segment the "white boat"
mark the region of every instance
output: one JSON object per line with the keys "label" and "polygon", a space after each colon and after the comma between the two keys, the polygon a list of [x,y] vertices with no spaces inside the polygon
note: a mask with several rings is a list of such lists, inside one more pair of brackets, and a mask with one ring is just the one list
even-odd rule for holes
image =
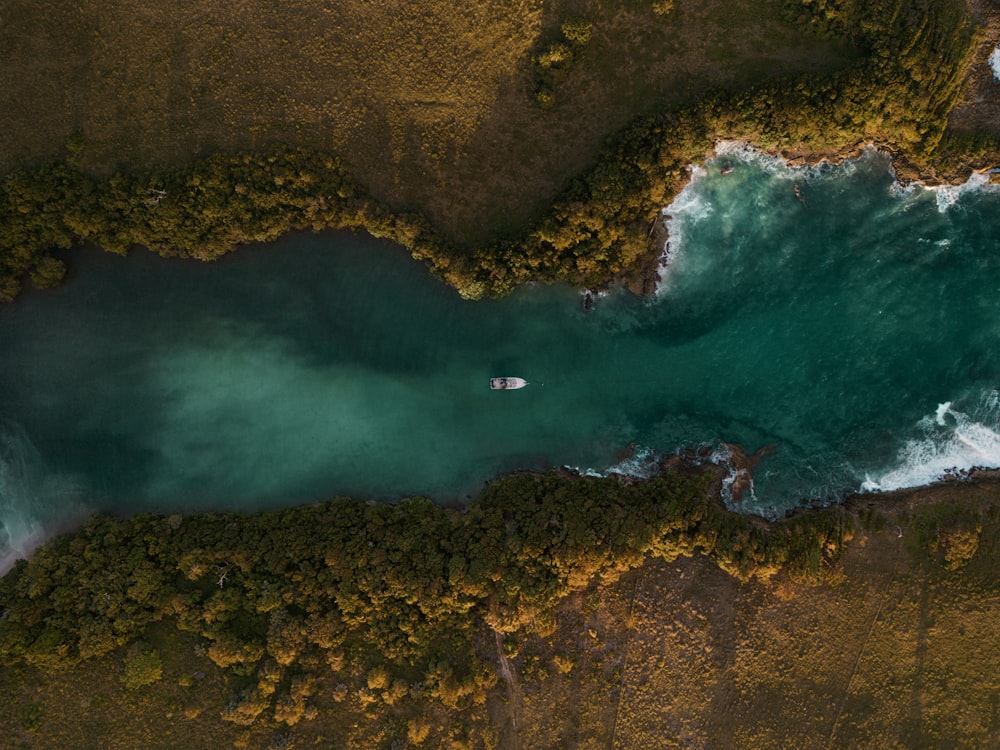
{"label": "white boat", "polygon": [[519,389],[524,387],[530,383],[519,377],[495,377],[490,379],[490,388],[494,390]]}

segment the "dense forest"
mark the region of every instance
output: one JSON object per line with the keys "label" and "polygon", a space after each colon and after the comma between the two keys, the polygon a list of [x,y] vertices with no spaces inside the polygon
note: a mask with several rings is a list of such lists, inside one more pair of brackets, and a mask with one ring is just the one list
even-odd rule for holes
{"label": "dense forest", "polygon": [[0,583],[0,680],[6,689],[0,724],[10,745],[17,748],[386,747],[682,747],[678,735],[728,747],[837,746],[987,747],[1000,732],[989,686],[1000,660],[1000,646],[992,636],[997,614],[1000,511],[996,472],[888,496],[858,496],[845,506],[808,511],[772,524],[724,511],[709,498],[714,489],[706,477],[669,475],[645,484],[548,474],[520,474],[491,483],[469,508],[447,510],[419,498],[392,505],[341,500],[269,513],[95,518],[77,532],[50,541]]}
{"label": "dense forest", "polygon": [[[583,589],[594,579],[612,579],[654,557],[671,560],[681,555],[705,554],[738,579],[767,579],[782,570],[796,580],[818,582],[837,579],[837,558],[853,531],[852,516],[838,506],[805,513],[772,524],[723,509],[708,488],[709,476],[666,475],[646,482],[526,473],[492,481],[466,510],[448,510],[420,497],[389,505],[345,499],[259,514],[142,515],[127,519],[96,516],[80,530],[50,541],[0,580],[0,659],[7,664],[24,663],[48,670],[68,668],[140,640],[152,623],[164,620],[200,637],[212,662],[231,673],[236,692],[221,718],[249,726],[264,712],[276,721],[294,724],[306,714],[311,682],[331,676],[373,701],[392,703],[419,682],[421,697],[457,709],[481,703],[497,679],[496,659],[477,655],[476,635],[487,628],[516,640],[551,629],[555,605],[569,593]],[[137,688],[159,678],[159,655],[141,647],[129,651],[123,680]]]}
{"label": "dense forest", "polygon": [[[265,152],[213,156],[174,170],[149,173],[120,172],[102,179],[72,166],[79,139],[70,138],[65,160],[44,168],[17,171],[4,177],[0,197],[0,300],[13,300],[27,277],[39,288],[59,282],[65,266],[51,251],[85,241],[119,253],[140,245],[161,253],[211,260],[241,244],[270,240],[292,229],[352,228],[397,241],[467,298],[502,294],[527,281],[565,281],[583,287],[597,286],[659,253],[650,238],[658,212],[684,184],[687,164],[699,159],[720,139],[744,139],[762,148],[829,156],[863,142],[876,142],[923,169],[965,170],[999,156],[997,138],[987,133],[946,133],[947,116],[958,94],[978,34],[962,3],[951,0],[891,0],[880,2],[789,0],[784,7],[788,20],[816,38],[846,38],[863,53],[858,61],[831,75],[810,74],[759,84],[749,89],[707,92],[696,102],[640,118],[613,138],[596,164],[569,183],[548,212],[514,238],[471,247],[452,241],[420,214],[394,212],[368,194],[335,156],[309,149],[278,148]],[[564,23],[565,55],[589,41],[591,28],[583,21]],[[544,54],[535,61],[543,93],[558,84]]]}

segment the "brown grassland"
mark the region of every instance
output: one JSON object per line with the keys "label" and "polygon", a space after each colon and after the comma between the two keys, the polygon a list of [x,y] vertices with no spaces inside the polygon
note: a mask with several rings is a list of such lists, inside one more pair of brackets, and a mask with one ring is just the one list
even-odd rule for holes
{"label": "brown grassland", "polygon": [[961,94],[949,115],[949,128],[959,131],[973,131],[1000,132],[1000,84],[987,61],[1000,40],[1000,13],[995,3],[990,0],[971,0],[970,9],[983,32],[974,55],[974,62],[970,65]]}
{"label": "brown grassland", "polygon": [[[1000,614],[1000,483],[992,476],[878,497],[860,496],[848,504],[859,525],[827,584],[800,583],[781,572],[768,581],[740,581],[700,554],[668,562],[656,557],[624,575],[595,581],[560,604],[552,624],[531,635],[507,638],[500,645],[510,672],[489,691],[486,704],[459,711],[418,699],[373,700],[365,687],[342,694],[334,679],[320,681],[311,697],[314,713],[291,726],[261,722],[244,729],[219,719],[234,678],[207,659],[196,636],[181,633],[165,622],[150,628],[145,641],[163,655],[162,680],[133,691],[121,686],[124,649],[65,671],[47,672],[24,666],[3,668],[0,725],[7,748],[308,748],[498,747],[503,748],[972,748],[997,746],[1000,736],[1000,646],[993,631]],[[477,636],[478,651],[499,663],[498,638],[486,628]]]}
{"label": "brown grassland", "polygon": [[[534,641],[521,652],[528,667],[518,721],[522,736],[517,747],[670,748],[982,748],[1000,745],[1000,647],[991,625],[1000,615],[996,483],[968,487],[949,483],[885,498],[857,497],[853,508],[865,519],[841,560],[842,577],[835,585],[805,586],[779,576],[767,583],[741,583],[700,558],[682,558],[672,563],[651,560],[612,585],[596,587],[564,604],[556,635]],[[989,510],[972,557],[957,563],[944,560],[939,540],[959,508],[978,505]]]}
{"label": "brown grassland", "polygon": [[[638,115],[694,100],[709,87],[741,88],[781,76],[838,69],[855,57],[849,47],[804,36],[781,19],[781,4],[767,0],[706,0],[680,4],[665,17],[653,13],[653,0],[557,0],[543,3],[524,0],[425,2],[248,2],[181,0],[169,3],[11,0],[0,9],[0,112],[0,172],[61,157],[72,140],[77,162],[92,173],[177,166],[209,153],[260,150],[275,144],[313,147],[340,155],[359,182],[396,210],[418,210],[459,243],[479,243],[499,233],[515,234],[545,209],[566,181],[594,161],[605,140]],[[560,35],[560,24],[576,17],[591,21],[593,36],[555,86],[553,105],[542,109],[534,99],[532,57]]]}

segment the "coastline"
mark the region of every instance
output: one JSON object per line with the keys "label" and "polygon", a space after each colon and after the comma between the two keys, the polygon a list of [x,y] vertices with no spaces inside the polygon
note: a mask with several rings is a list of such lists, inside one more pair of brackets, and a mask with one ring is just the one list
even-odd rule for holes
{"label": "coastline", "polygon": [[[892,174],[898,185],[905,188],[914,185],[929,189],[963,186],[978,175],[988,176],[988,184],[1000,184],[1000,175],[997,163],[983,161],[975,166],[965,163],[940,171],[931,165],[917,163],[899,149],[885,143],[861,139],[841,149],[832,151],[819,151],[802,147],[789,147],[762,149],[749,140],[734,140],[719,139],[704,155],[703,159],[688,164],[685,171],[689,179],[677,185],[677,189],[650,224],[647,251],[639,257],[634,265],[613,276],[603,288],[620,285],[639,297],[654,297],[661,289],[663,272],[669,267],[671,253],[668,208],[690,184],[694,170],[722,157],[734,148],[744,148],[781,161],[789,169],[819,166],[825,164],[835,167],[862,156],[871,149],[888,156]],[[720,144],[728,144],[728,148],[720,149]]]}
{"label": "coastline", "polygon": [[967,182],[976,174],[991,174],[991,182],[996,181],[991,173],[998,164],[982,162],[976,165],[965,163],[940,169],[931,164],[915,162],[903,151],[889,144],[876,141],[861,140],[837,152],[827,153],[795,148],[765,150],[767,154],[783,160],[791,167],[804,166],[815,166],[825,163],[834,166],[838,166],[849,160],[858,158],[864,154],[866,150],[873,149],[889,156],[893,173],[898,183],[904,187],[914,184],[929,188],[945,186],[958,186]]}
{"label": "coastline", "polygon": [[[857,158],[876,146],[861,142],[833,157],[814,154],[808,158],[802,154],[791,157],[801,159],[798,163],[790,161],[783,155],[754,148],[749,142],[733,142],[720,142],[707,153],[706,159],[718,159],[734,149],[748,149],[769,159],[780,159],[784,167],[791,168],[823,163],[839,164],[851,158]],[[723,502],[728,498],[723,489],[728,490],[728,497],[733,500],[728,507],[737,511],[751,514],[758,511],[747,509],[738,505],[742,492],[752,492],[753,483],[752,468],[738,458],[728,467],[722,467],[730,480],[728,485],[719,484],[719,498]],[[650,234],[665,239],[669,236],[667,227],[663,221],[657,220],[652,222]],[[809,506],[813,501],[808,497],[802,497],[797,499],[801,506]],[[662,267],[662,262],[659,257],[650,272],[659,272]],[[607,474],[613,467],[604,470]],[[688,169],[689,176],[693,171]],[[768,513],[766,507],[763,512]]]}
{"label": "coastline", "polygon": [[[446,727],[459,716],[474,727],[492,729],[493,748],[517,748],[527,739],[551,738],[555,746],[577,746],[579,735],[565,729],[567,722],[583,723],[602,746],[647,747],[673,735],[682,720],[689,736],[720,747],[742,747],[753,731],[759,747],[822,746],[832,735],[845,744],[881,748],[912,729],[903,717],[915,691],[931,707],[947,698],[961,704],[921,716],[920,737],[967,738],[970,725],[988,745],[990,706],[980,687],[1000,662],[990,634],[997,615],[993,501],[965,516],[927,493],[908,507],[904,498],[882,510],[860,507],[837,556],[827,556],[837,537],[802,539],[817,558],[822,581],[780,570],[744,579],[706,554],[667,546],[637,561],[574,581],[577,586],[522,629],[508,630],[495,611],[484,607],[447,622],[429,635],[448,647],[430,663],[402,664],[382,652],[361,651],[339,633],[315,643],[278,639],[299,621],[282,607],[275,609],[257,681],[278,689],[252,691],[253,658],[220,667],[239,641],[228,641],[218,623],[200,624],[205,633],[177,627],[182,617],[190,623],[224,582],[227,593],[253,592],[250,576],[260,572],[248,560],[209,556],[212,548],[190,549],[181,571],[201,581],[206,595],[177,598],[180,611],[150,625],[137,642],[163,656],[162,676],[136,693],[114,679],[139,649],[126,645],[63,669],[21,664],[0,666],[0,681],[10,693],[0,723],[13,737],[25,724],[23,706],[43,706],[30,730],[47,748],[79,745],[79,702],[64,699],[87,684],[88,710],[107,720],[87,738],[137,735],[153,726],[168,736],[214,737],[216,746],[268,746],[271,736],[293,736],[302,744],[377,745],[390,721],[405,736],[407,715]],[[281,574],[267,576],[267,586],[302,597],[301,563],[305,545],[300,537],[279,555],[289,567]],[[315,559],[316,576],[328,581],[331,571],[350,570],[339,548]],[[150,521],[166,540],[188,523],[176,518]],[[427,670],[423,691],[392,690],[399,678],[408,683]],[[289,695],[288,682],[313,677],[315,690]],[[762,519],[748,519],[743,544],[769,527]],[[145,706],[171,705],[171,710],[119,710],[141,698]],[[292,528],[306,538],[316,532],[317,518]],[[577,528],[573,515],[550,518],[561,529]],[[804,513],[783,531],[799,533],[811,516]],[[516,537],[523,514],[506,517],[506,526]],[[362,585],[376,579],[365,566],[356,580]],[[99,554],[97,535],[91,537],[88,555]],[[388,577],[396,585],[410,578],[401,572]],[[214,525],[232,528],[231,518],[219,517]],[[451,582],[461,582],[463,566],[456,566]],[[41,595],[30,606],[42,607],[49,597]],[[393,623],[408,609],[393,610]],[[117,575],[117,564],[101,575]]]}
{"label": "coastline", "polygon": [[[650,231],[651,245],[657,252],[643,259],[643,265],[629,274],[622,274],[616,282],[638,296],[653,296],[664,289],[662,276],[678,248],[670,246],[671,207],[689,186],[699,170],[703,173],[709,164],[717,165],[733,152],[749,152],[779,161],[783,168],[790,170],[826,165],[836,167],[872,152],[886,157],[894,182],[902,188],[917,186],[930,191],[968,186],[973,190],[1000,183],[1000,177],[991,163],[939,171],[930,166],[921,167],[899,150],[875,141],[859,140],[842,149],[830,152],[807,149],[760,149],[748,140],[718,140],[705,154],[703,160],[690,163],[684,170],[688,177],[664,208]],[[920,498],[925,491],[953,496],[960,503],[964,497],[974,497],[977,490],[987,487],[1000,494],[1000,469],[973,466],[968,468],[952,467],[957,474],[944,473],[927,483],[886,490],[861,486],[856,490],[839,495],[831,502],[848,507],[885,503],[891,507],[898,499]],[[723,444],[730,452],[729,458],[715,463],[721,475],[716,485],[720,500],[732,511],[755,513],[740,510],[740,500],[746,492],[753,493],[753,468],[760,456],[748,457],[742,447]],[[703,466],[707,456],[694,456],[692,452],[683,450],[669,460]],[[826,500],[799,498],[800,506],[787,512],[794,513],[828,504]]]}
{"label": "coastline", "polygon": [[[871,149],[879,149],[878,145],[864,141],[859,141],[835,154],[824,154],[817,152],[795,152],[757,149],[750,141],[718,141],[705,155],[705,162],[719,159],[736,149],[747,149],[771,159],[779,159],[784,167],[791,169],[825,163],[837,165],[854,158],[858,158]],[[667,223],[658,218],[651,222],[648,232],[654,249],[661,252],[651,253],[647,264],[633,280],[641,288],[631,290],[646,295],[655,294],[658,288],[659,274],[663,270],[665,260],[658,244],[665,243],[670,238]],[[742,465],[737,459],[730,468],[730,485],[725,485],[728,489],[728,497],[734,499],[729,507],[743,512],[754,513],[740,508],[739,501],[741,494],[748,491],[752,492],[753,482],[751,467]],[[693,171],[690,166],[687,170],[689,180],[681,186],[677,196],[689,185]],[[896,164],[893,153],[883,147],[880,152],[889,156],[892,165]],[[800,503],[807,505],[812,502],[809,497],[799,498]],[[725,500],[727,496],[723,492],[723,485],[719,484],[720,499]],[[899,184],[907,184],[897,177]],[[692,166],[701,166],[697,161]]]}
{"label": "coastline", "polygon": [[975,468],[962,477],[948,477],[926,485],[885,491],[851,493],[841,502],[845,509],[856,514],[869,510],[892,512],[911,511],[927,505],[943,502],[978,505],[990,503],[1000,497],[1000,469]]}

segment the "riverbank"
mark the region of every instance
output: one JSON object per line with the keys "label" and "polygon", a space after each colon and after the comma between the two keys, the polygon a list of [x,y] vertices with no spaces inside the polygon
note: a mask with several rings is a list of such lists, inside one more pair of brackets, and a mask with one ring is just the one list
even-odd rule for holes
{"label": "riverbank", "polygon": [[[975,160],[996,161],[1000,151],[996,134],[947,130],[947,117],[960,94],[980,38],[963,2],[938,0],[916,16],[904,7],[908,0],[887,0],[858,7],[834,22],[806,3],[792,23],[813,48],[817,42],[810,34],[851,40],[865,49],[866,57],[848,56],[835,71],[812,71],[777,79],[770,76],[743,86],[709,86],[692,98],[631,112],[599,152],[588,150],[586,164],[554,147],[545,153],[558,156],[574,171],[537,169],[540,174],[561,176],[561,187],[549,185],[542,209],[536,197],[522,220],[470,242],[442,220],[441,213],[387,197],[377,178],[353,165],[349,156],[308,147],[265,146],[257,150],[222,154],[140,174],[127,169],[112,177],[82,168],[85,137],[59,165],[11,174],[4,182],[0,203],[0,299],[12,299],[28,276],[41,288],[58,282],[64,269],[49,251],[87,241],[121,253],[138,244],[165,253],[210,260],[239,245],[268,239],[296,228],[358,228],[401,243],[466,298],[503,295],[528,282],[567,282],[580,288],[596,288],[626,273],[631,288],[646,293],[652,288],[656,255],[655,223],[659,209],[683,189],[685,168],[720,140],[741,140],[790,153],[834,154],[862,141],[887,144],[924,170],[928,164],[942,174]],[[490,193],[488,214],[509,215],[493,207],[511,204],[504,189]],[[506,175],[503,170],[483,169],[486,159],[475,164],[475,175]],[[505,158],[505,163],[537,168],[536,161]],[[448,182],[436,167],[419,173]],[[507,153],[488,140],[491,154]],[[518,131],[518,143],[535,142]],[[523,193],[524,179],[515,181],[518,194]],[[407,187],[423,184],[416,176]]]}
{"label": "riverbank", "polygon": [[[0,379],[5,418],[22,428],[8,436],[10,456],[36,456],[15,466],[36,466],[0,516],[63,510],[70,493],[105,510],[143,507],[163,511],[273,507],[341,493],[391,501],[412,494],[461,503],[488,478],[519,469],[569,465],[605,472],[615,461],[615,448],[631,444],[661,455],[722,439],[753,451],[776,442],[740,508],[772,517],[801,502],[826,502],[867,485],[883,488],[925,483],[953,468],[968,469],[995,453],[996,399],[988,374],[997,358],[996,332],[980,323],[997,304],[987,283],[997,262],[989,241],[997,197],[993,191],[898,189],[887,156],[872,152],[841,167],[791,169],[777,159],[742,147],[698,174],[674,210],[676,260],[663,295],[651,301],[613,293],[584,315],[577,295],[566,286],[530,286],[502,300],[470,304],[432,278],[401,249],[350,234],[297,234],[208,266],[143,254],[128,258],[77,250],[72,281],[52,293],[33,293],[0,313],[0,346],[10,357]],[[499,372],[547,384],[500,396],[483,386]],[[939,355],[914,370],[930,344]]]}
{"label": "riverbank", "polygon": [[688,176],[687,180],[679,180],[674,187],[675,191],[659,215],[649,222],[647,250],[638,256],[631,266],[613,276],[601,289],[606,290],[619,285],[639,297],[652,297],[660,291],[671,261],[679,248],[677,242],[671,244],[670,229],[672,205],[689,185],[697,170],[713,163],[718,169],[732,167],[726,157],[742,151],[761,154],[781,162],[789,170],[825,165],[838,166],[860,158],[870,151],[887,154],[890,159],[890,169],[900,187],[918,186],[929,189],[964,186],[981,177],[983,184],[1000,184],[1000,173],[996,172],[1000,153],[979,154],[976,160],[958,160],[941,167],[927,162],[915,162],[905,153],[885,143],[862,140],[833,151],[815,150],[803,147],[775,147],[760,150],[751,141],[717,141],[700,161],[691,163],[683,170]]}
{"label": "riverbank", "polygon": [[942,487],[902,492],[874,512],[859,504],[857,530],[841,558],[841,577],[835,585],[811,588],[779,575],[767,583],[740,584],[696,555],[669,563],[653,560],[613,582],[599,583],[562,603],[552,635],[520,644],[516,661],[523,699],[492,705],[505,722],[504,748],[539,739],[553,745],[635,748],[703,745],[721,748],[854,747],[981,747],[995,744],[1000,730],[992,710],[988,687],[1000,658],[990,623],[999,615],[995,585],[997,485],[966,487],[975,514],[962,520],[967,507]]}
{"label": "riverbank", "polygon": [[[784,19],[781,6],[767,0],[707,0],[660,15],[649,1],[583,8],[562,0],[425,2],[419,10],[375,7],[363,0],[233,10],[184,0],[170,9],[147,8],[140,14],[95,0],[84,0],[71,10],[58,1],[41,0],[12,8],[0,33],[0,100],[8,117],[0,139],[0,175],[66,158],[90,176],[104,178],[115,172],[171,172],[215,153],[265,153],[280,145],[322,151],[340,159],[377,200],[399,213],[421,213],[456,245],[474,249],[500,236],[517,236],[548,206],[567,181],[594,163],[608,138],[647,112],[683,105],[718,87],[744,88],[791,72],[827,74],[850,64],[859,54],[847,38],[819,39]],[[552,89],[549,107],[535,100],[536,59],[552,46],[567,42],[561,25],[584,18],[590,33]]]}
{"label": "riverbank", "polygon": [[[251,515],[211,514],[101,518],[42,549],[0,582],[0,644],[5,735],[39,746],[143,746],[153,735],[163,747],[203,743],[287,747],[292,744],[518,746],[528,737],[568,746],[714,743],[738,747],[911,744],[928,736],[940,745],[989,744],[999,736],[988,686],[999,662],[989,646],[996,616],[995,482],[987,477],[850,500],[845,507],[815,508],[774,523],[725,511],[721,488],[731,473],[704,479],[676,472],[645,482],[521,473],[498,480],[463,514],[420,499],[385,506],[347,500]],[[659,208],[682,188],[686,169],[710,143],[732,136],[771,149],[809,137],[854,144],[858,132],[919,158],[940,155],[942,109],[952,101],[968,35],[942,2],[925,15],[883,4],[904,27],[879,27],[892,44],[916,51],[896,67],[860,66],[839,78],[807,77],[720,95],[697,107],[665,109],[623,133],[598,165],[569,185],[552,210],[518,239],[495,240],[466,254],[448,243],[430,221],[388,209],[330,155],[298,148],[215,157],[181,169],[97,179],[66,165],[13,176],[4,183],[4,267],[9,297],[26,273],[41,287],[60,276],[49,247],[87,239],[123,253],[136,244],[204,260],[296,228],[349,227],[391,237],[469,297],[505,293],[532,279],[590,285],[653,260]],[[293,302],[261,287],[248,315],[180,328],[206,334],[182,351],[160,350],[117,371],[134,386],[138,373],[169,374],[190,388],[166,390],[205,425],[226,424],[230,435],[215,442],[168,412],[122,455],[173,489],[184,482],[204,494],[208,478],[249,493],[271,485],[279,445],[322,466],[348,451],[322,451],[315,433],[280,420],[259,451],[240,442],[251,431],[240,407],[288,413],[273,395],[300,394],[299,411],[317,414],[355,444],[355,432],[328,417],[346,404],[327,365],[341,355],[309,348],[332,334],[292,341],[262,334],[296,325],[247,324],[254,308],[291,309],[332,286],[333,276],[303,265]],[[695,357],[685,345],[734,319],[733,301],[761,297],[736,291],[673,327],[684,332],[669,372],[701,357],[683,381],[665,383],[667,367],[649,375],[655,389],[701,405],[710,386],[744,404],[780,405],[786,391],[765,371],[760,399],[714,385],[712,375],[737,366],[757,372],[779,359],[757,350],[788,328],[772,325],[749,362],[745,335],[729,351],[711,345]],[[382,388],[358,403],[396,404],[411,371],[359,381]],[[123,440],[123,402],[115,396],[115,420],[54,418],[61,441],[70,425],[117,426],[104,440]],[[223,473],[211,450],[244,452],[265,482],[239,468]],[[388,296],[404,315],[412,363],[426,359],[428,338],[412,334],[410,309]],[[593,379],[605,392],[621,392],[647,358],[641,346],[611,390],[606,377]],[[622,414],[649,412],[649,398],[624,399],[610,425],[622,432]],[[247,388],[237,390],[209,355],[229,354]],[[916,336],[913,352],[898,350],[896,373],[907,372],[929,346]],[[997,346],[987,340],[980,348],[956,345],[955,362],[978,354],[978,368]],[[482,427],[484,407],[455,409],[455,387],[439,414],[462,411]],[[603,346],[562,362],[616,359],[622,352]],[[750,430],[760,436],[785,425],[769,410]],[[544,344],[510,351],[554,349],[553,314],[536,314],[548,327]],[[79,383],[82,369],[67,366],[61,349],[60,367],[41,370]],[[801,375],[811,387],[844,368],[836,360],[826,371]],[[911,411],[931,410],[942,396],[927,388]],[[605,324],[615,335],[636,326],[627,313]],[[101,323],[108,329],[133,314],[119,307]],[[30,418],[54,415],[53,401],[43,399]],[[503,411],[524,424],[537,404],[519,414],[505,401]],[[789,352],[821,338],[804,329]],[[111,372],[97,361],[95,382],[106,388]],[[740,411],[723,412],[728,429],[740,429]],[[922,258],[930,268],[941,258],[934,243]],[[798,209],[795,193],[783,186],[783,206]],[[960,160],[993,152],[984,148],[950,154]],[[651,276],[641,271],[634,287],[646,293]],[[816,145],[790,158],[814,158],[824,147]],[[656,435],[671,435],[666,407]],[[549,425],[576,413],[560,405]],[[93,451],[73,458],[79,467],[93,464]],[[452,331],[456,318],[441,317],[435,327]],[[86,349],[74,326],[60,331]],[[249,380],[293,371],[290,380]],[[824,337],[844,329],[821,324]],[[639,330],[642,344],[661,338]]]}
{"label": "riverbank", "polygon": [[[128,552],[135,581],[155,579],[156,563],[136,569],[135,543],[160,556],[176,533],[198,536],[180,562],[182,574],[198,582],[171,605],[171,613],[144,628],[140,640],[59,670],[46,668],[40,642],[32,654],[36,666],[9,663],[0,668],[0,724],[6,736],[43,748],[77,746],[83,736],[108,748],[137,747],[154,735],[162,748],[235,745],[241,747],[326,743],[367,746],[395,739],[419,746],[517,748],[528,744],[636,748],[699,740],[720,747],[820,746],[825,742],[886,746],[917,737],[960,748],[988,744],[999,730],[982,687],[1000,662],[989,634],[997,616],[997,477],[975,477],[973,481],[850,500],[845,507],[851,531],[841,544],[814,546],[823,583],[793,567],[747,577],[684,544],[628,558],[628,563],[573,577],[569,589],[516,626],[499,600],[426,632],[447,604],[441,589],[414,603],[429,617],[409,638],[428,636],[434,665],[429,675],[392,656],[402,643],[375,651],[361,645],[370,638],[392,638],[407,608],[395,599],[403,591],[389,588],[365,606],[393,607],[395,626],[347,635],[358,623],[324,619],[310,606],[305,620],[280,604],[266,606],[249,585],[277,554],[285,570],[268,572],[268,586],[299,598],[312,588],[328,599],[330,570],[357,570],[355,583],[333,597],[342,609],[355,586],[407,585],[415,558],[393,573],[371,574],[381,555],[354,569],[351,545],[324,545],[326,561],[307,566],[309,537],[344,518],[349,502],[324,521],[322,508],[287,511],[262,526],[254,516],[95,522],[60,544],[72,558],[46,551],[17,574],[34,588],[34,607],[52,607],[55,581],[45,574],[61,556],[61,584],[71,586],[85,556],[104,571],[90,583],[75,582],[75,598],[105,591],[117,598],[117,563],[100,563],[107,539]],[[562,555],[540,554],[539,541],[578,529],[574,519],[589,506],[576,504],[563,515],[529,493],[527,506],[502,502],[508,556],[527,543],[535,576]],[[784,545],[825,511],[802,511],[795,524],[731,519]],[[9,652],[27,611],[6,593],[0,643]],[[412,505],[397,510],[369,508],[389,534],[413,534],[414,525],[399,515],[418,510]],[[444,564],[453,587],[464,576],[477,576],[474,558],[464,555],[465,565]],[[531,516],[545,518],[543,536],[521,537]],[[235,532],[223,548],[218,533],[194,531],[203,522]],[[205,604],[224,617],[213,624],[189,611]],[[240,640],[223,643],[222,632],[240,623]],[[441,554],[442,546],[421,544],[420,559]],[[634,504],[625,503],[624,529],[636,521]],[[391,559],[398,547],[383,535],[379,546]],[[420,526],[442,532],[422,509]],[[258,652],[249,627],[258,630],[265,646]],[[524,475],[518,481],[540,489],[539,478]],[[587,542],[588,558],[608,548]],[[252,608],[234,620],[232,606]],[[255,658],[264,668],[249,677]],[[49,614],[49,627],[66,627]]]}
{"label": "riverbank", "polygon": [[[744,150],[768,156],[783,163],[789,170],[824,165],[839,166],[848,161],[858,159],[871,150],[890,155],[892,173],[901,187],[916,185],[928,188],[964,185],[976,174],[988,175],[990,183],[1000,179],[1000,175],[993,174],[995,163],[984,161],[978,168],[965,163],[948,167],[941,171],[929,164],[919,164],[910,160],[906,154],[888,145],[869,141],[860,141],[835,151],[815,151],[804,147],[759,149],[751,142],[719,141],[697,162],[688,165],[683,171],[690,176],[687,181],[677,181],[673,195],[668,195],[669,201],[649,224],[647,248],[645,252],[637,256],[633,264],[615,275],[599,288],[605,291],[616,286],[624,287],[637,296],[648,297],[656,295],[661,288],[662,280],[677,249],[677,243],[671,245],[670,230],[670,206],[687,188],[697,168],[702,168],[711,163],[720,169],[729,165],[725,156]],[[593,296],[599,290],[589,290]]]}

